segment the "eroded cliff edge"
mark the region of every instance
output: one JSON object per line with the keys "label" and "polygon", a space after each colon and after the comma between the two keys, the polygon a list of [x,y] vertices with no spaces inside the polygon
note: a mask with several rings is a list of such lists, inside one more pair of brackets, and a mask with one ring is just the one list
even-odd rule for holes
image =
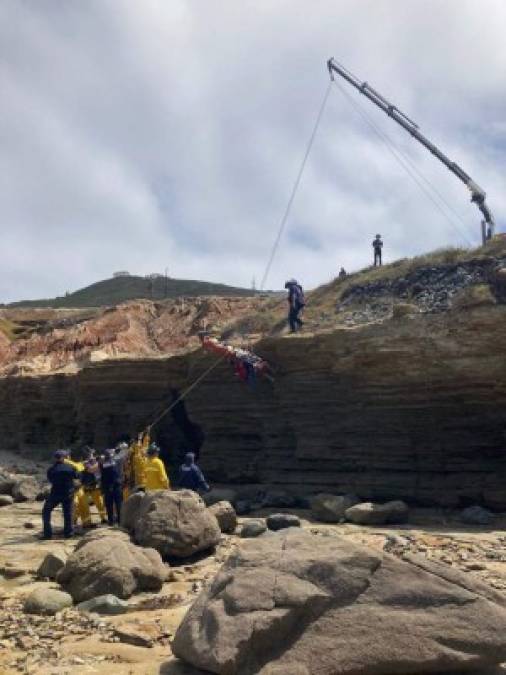
{"label": "eroded cliff edge", "polygon": [[[186,405],[193,420],[202,426],[206,438],[200,462],[212,481],[277,484],[301,494],[322,490],[353,491],[368,499],[401,498],[414,503],[452,505],[479,502],[498,510],[506,508],[506,305],[472,303],[466,307],[435,314],[408,314],[376,323],[303,336],[264,338],[256,348],[276,369],[275,383],[260,381],[254,391],[236,380],[226,363],[215,369],[190,396]],[[55,446],[88,444],[103,448],[125,434],[135,435],[170,399],[171,387],[184,388],[212,363],[201,351],[166,358],[120,359],[91,363],[77,373],[30,377],[8,377],[0,380],[0,435],[3,447],[25,453],[50,453]],[[169,415],[158,425],[155,436],[174,461],[182,446],[180,434]]]}

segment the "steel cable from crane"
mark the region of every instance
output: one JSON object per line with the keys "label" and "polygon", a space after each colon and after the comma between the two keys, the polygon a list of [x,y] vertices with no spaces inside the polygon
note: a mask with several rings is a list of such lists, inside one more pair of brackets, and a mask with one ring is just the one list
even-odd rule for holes
{"label": "steel cable from crane", "polygon": [[448,204],[444,198],[430,181],[421,173],[410,159],[402,153],[400,149],[396,147],[390,137],[379,128],[365,111],[337,81],[333,82],[349,102],[358,113],[373,130],[386,146],[389,151],[426,196],[440,212],[449,223],[465,240],[470,246],[474,245],[467,235],[460,228],[443,208],[421,181],[426,183],[446,206],[450,210],[454,212],[460,220],[462,220],[459,214]]}
{"label": "steel cable from crane", "polygon": [[272,248],[268,261],[260,286],[260,290],[264,290],[265,285],[284,230],[291,210],[292,205],[299,187],[306,163],[313,145],[330,93],[332,83],[330,82],[325,92],[322,103],[318,112],[314,126],[301,164],[294,183],[291,194],[279,225],[277,235]]}

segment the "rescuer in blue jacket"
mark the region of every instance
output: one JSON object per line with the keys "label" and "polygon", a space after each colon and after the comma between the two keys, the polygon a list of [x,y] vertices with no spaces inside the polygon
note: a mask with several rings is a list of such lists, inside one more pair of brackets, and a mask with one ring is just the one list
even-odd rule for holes
{"label": "rescuer in blue jacket", "polygon": [[115,515],[114,511],[116,511],[116,523],[120,521],[122,501],[122,467],[120,462],[116,460],[114,450],[109,449],[104,452],[104,457],[101,463],[101,488],[105,503],[107,514],[108,524],[112,526],[115,521]]}
{"label": "rescuer in blue jacket", "polygon": [[51,515],[54,508],[61,504],[63,512],[64,524],[64,535],[67,539],[73,535],[73,521],[72,516],[73,502],[75,487],[74,481],[78,480],[80,476],[74,467],[64,461],[67,456],[66,450],[57,450],[54,454],[54,464],[47,470],[47,479],[51,485],[51,489],[50,493],[46,499],[42,510],[43,528],[43,538],[48,540],[52,538]]}
{"label": "rescuer in blue jacket", "polygon": [[195,457],[193,453],[187,453],[185,456],[185,462],[180,466],[179,485],[180,488],[189,489],[193,490],[197,492],[200,490],[205,491],[209,491],[209,486],[205,479],[201,470],[195,462]]}

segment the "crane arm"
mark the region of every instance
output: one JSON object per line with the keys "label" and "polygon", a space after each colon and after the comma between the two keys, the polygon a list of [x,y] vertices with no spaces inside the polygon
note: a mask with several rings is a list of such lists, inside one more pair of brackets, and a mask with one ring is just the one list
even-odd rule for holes
{"label": "crane arm", "polygon": [[495,224],[493,215],[486,203],[486,192],[476,183],[470,177],[462,168],[452,161],[420,132],[417,124],[374,89],[366,82],[362,82],[344,67],[331,58],[327,61],[327,65],[331,79],[334,80],[334,73],[340,75],[361,93],[394,120],[417,140],[436,157],[455,175],[464,183],[471,193],[471,201],[476,203],[483,215],[487,228],[487,238],[493,237]]}

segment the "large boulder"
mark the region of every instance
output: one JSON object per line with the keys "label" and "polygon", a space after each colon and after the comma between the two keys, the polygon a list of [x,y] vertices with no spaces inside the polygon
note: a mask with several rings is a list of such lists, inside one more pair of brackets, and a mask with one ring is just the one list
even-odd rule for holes
{"label": "large boulder", "polygon": [[338,496],[324,493],[316,494],[310,501],[311,511],[313,517],[318,521],[332,523],[337,523],[343,520],[345,516],[345,510],[357,504],[358,500],[355,496],[351,495]]}
{"label": "large boulder", "polygon": [[0,494],[0,507],[7,506],[13,504],[14,500],[13,497],[7,494]]}
{"label": "large boulder", "polygon": [[408,675],[428,673],[448,673],[461,670],[475,672],[506,660],[506,602],[504,596],[443,565],[413,559],[409,562],[353,543],[344,538],[314,536],[306,531],[290,530],[284,533],[247,542],[231,555],[208,588],[201,593],[179,626],[172,646],[173,654],[200,669],[224,675],[282,674],[383,675]]}
{"label": "large boulder", "polygon": [[12,488],[12,496],[16,502],[35,501],[40,491],[40,486],[37,480],[31,476],[24,476],[17,479]]}
{"label": "large boulder", "polygon": [[409,508],[403,501],[397,500],[381,504],[367,502],[357,504],[345,510],[345,519],[353,523],[363,525],[376,525],[400,523],[407,521],[409,513]]}
{"label": "large boulder", "polygon": [[29,614],[48,615],[53,615],[60,611],[73,605],[71,594],[55,589],[42,587],[35,590],[26,598],[24,605],[24,611]]}
{"label": "large boulder", "polygon": [[135,541],[140,545],[154,548],[164,557],[184,558],[213,547],[220,541],[221,535],[220,527],[216,518],[206,507],[203,501],[198,494],[190,490],[173,491],[167,490],[159,490],[145,494],[141,503],[138,517],[134,530]]}
{"label": "large boulder", "polygon": [[237,525],[237,515],[232,505],[226,501],[222,501],[216,503],[209,507],[209,511],[215,516],[222,532],[227,533],[231,533],[235,532]]}
{"label": "large boulder", "polygon": [[159,591],[167,576],[167,570],[158,552],[150,548],[142,548],[133,544],[126,533],[117,531],[113,534],[103,530],[88,534],[80,541],[62,569],[57,576],[57,580],[72,596],[75,602],[80,602],[106,594],[111,594],[123,599],[129,598],[133,593],[143,591]]}
{"label": "large boulder", "polygon": [[134,530],[139,516],[140,508],[142,502],[145,495],[145,493],[141,491],[131,494],[123,503],[121,509],[120,523],[121,527],[130,531]]}

